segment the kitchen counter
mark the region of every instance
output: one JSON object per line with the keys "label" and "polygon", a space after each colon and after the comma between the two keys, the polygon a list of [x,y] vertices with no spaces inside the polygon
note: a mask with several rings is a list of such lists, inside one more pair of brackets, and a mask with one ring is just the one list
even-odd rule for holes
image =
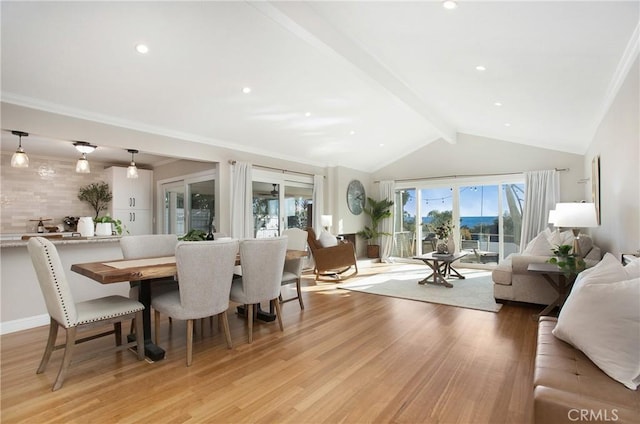
{"label": "kitchen counter", "polygon": [[[38,236],[34,234],[3,234],[0,243],[0,283],[1,294],[0,299],[0,334],[48,325],[49,319],[46,307],[27,248],[27,240],[19,240],[23,235]],[[49,238],[56,247],[68,282],[76,302],[112,295],[120,295],[128,297],[129,286],[127,282],[103,285],[70,270],[73,264],[80,263],[117,260],[123,258],[120,246],[120,236],[77,237],[70,237],[71,233],[61,233],[70,236],[59,238]],[[17,239],[6,240],[10,236],[17,236]]]}
{"label": "kitchen counter", "polygon": [[[99,243],[106,243],[119,242],[121,236],[104,236],[82,237],[73,237],[68,233],[69,235],[64,234],[63,237],[55,238],[51,237],[47,238],[56,246],[65,245],[88,244]],[[19,247],[26,247],[28,241],[20,238],[24,235],[35,237],[38,236],[50,236],[58,233],[47,233],[43,234],[33,233],[28,234],[14,235],[4,235],[0,236],[0,248]]]}

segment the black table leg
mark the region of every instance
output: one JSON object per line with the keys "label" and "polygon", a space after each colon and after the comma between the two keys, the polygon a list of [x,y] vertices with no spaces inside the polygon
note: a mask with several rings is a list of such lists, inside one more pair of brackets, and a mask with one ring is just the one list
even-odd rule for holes
{"label": "black table leg", "polygon": [[[262,321],[269,322],[276,320],[276,314],[271,311],[269,312],[262,310],[261,305],[258,303],[255,309],[256,311],[256,318]],[[239,305],[241,306],[237,306],[237,314],[243,317],[246,316],[246,313],[244,305]]]}
{"label": "black table leg", "polygon": [[139,300],[145,307],[143,314],[143,327],[145,350],[145,356],[154,361],[162,360],[165,356],[165,351],[161,348],[152,342],[151,321],[151,280],[139,281]]}

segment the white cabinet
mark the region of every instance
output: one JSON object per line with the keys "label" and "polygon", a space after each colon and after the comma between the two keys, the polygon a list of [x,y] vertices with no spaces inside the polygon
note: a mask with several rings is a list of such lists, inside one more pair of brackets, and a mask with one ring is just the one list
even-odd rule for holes
{"label": "white cabinet", "polygon": [[138,169],[139,178],[135,179],[130,179],[126,178],[127,167],[111,167],[106,169],[108,180],[113,196],[109,212],[112,217],[121,220],[126,232],[131,235],[148,234],[152,234],[152,205],[153,183],[153,171],[148,170]]}

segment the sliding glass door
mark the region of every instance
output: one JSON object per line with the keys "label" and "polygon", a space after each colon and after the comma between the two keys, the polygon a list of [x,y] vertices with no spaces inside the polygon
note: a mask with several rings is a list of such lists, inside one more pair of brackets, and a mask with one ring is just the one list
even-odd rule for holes
{"label": "sliding glass door", "polygon": [[162,222],[160,224],[161,232],[165,234],[176,234],[181,236],[192,230],[200,230],[206,232],[210,229],[215,232],[216,228],[215,213],[215,174],[185,176],[177,180],[160,183],[163,202]]}
{"label": "sliding glass door", "polygon": [[434,250],[435,228],[447,222],[454,226],[454,241],[458,250],[466,252],[467,256],[461,260],[469,264],[496,265],[499,259],[519,250],[519,244],[525,187],[522,181],[501,180],[494,178],[470,180],[463,182],[453,181],[449,184],[427,184],[402,187],[399,183],[395,194],[394,205],[394,243],[392,255],[399,258],[409,258],[416,255],[428,253]]}
{"label": "sliding glass door", "polygon": [[287,175],[258,170],[254,170],[252,186],[254,233],[255,238],[278,237],[285,228],[306,228],[312,223],[312,205],[313,185],[311,177]]}

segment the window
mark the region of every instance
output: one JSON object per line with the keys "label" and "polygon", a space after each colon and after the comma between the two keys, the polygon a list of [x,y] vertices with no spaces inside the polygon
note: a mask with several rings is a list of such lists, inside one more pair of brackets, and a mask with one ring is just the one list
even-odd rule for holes
{"label": "window", "polygon": [[285,228],[298,228],[305,229],[311,224],[312,212],[313,181],[311,177],[276,173],[254,169],[252,187],[254,232],[255,238],[278,237]]}
{"label": "window", "polygon": [[483,177],[434,183],[426,181],[422,184],[397,184],[394,206],[394,243],[392,255],[399,258],[409,258],[413,256],[428,253],[434,250],[434,228],[443,223],[449,221],[454,225],[454,241],[458,249],[469,254],[461,261],[470,264],[488,265],[497,264],[498,260],[518,251],[523,207],[525,186],[520,176],[506,177]]}
{"label": "window", "polygon": [[161,182],[161,188],[163,203],[162,221],[160,225],[163,234],[175,234],[182,236],[192,229],[196,229],[208,232],[209,230],[216,231],[215,208],[215,174],[207,173],[202,175],[195,175],[183,176],[176,180]]}

